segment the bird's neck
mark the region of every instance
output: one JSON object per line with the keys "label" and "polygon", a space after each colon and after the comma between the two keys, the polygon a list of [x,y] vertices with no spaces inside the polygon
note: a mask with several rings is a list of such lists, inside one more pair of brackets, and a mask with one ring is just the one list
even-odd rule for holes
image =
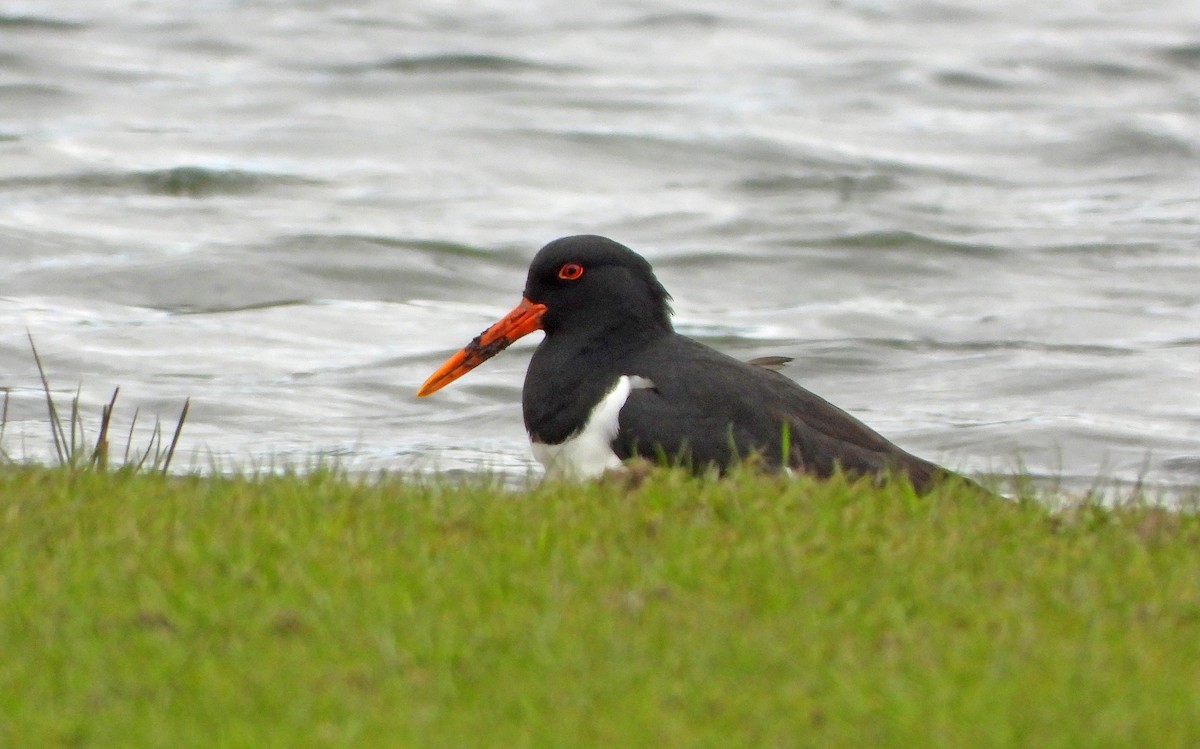
{"label": "bird's neck", "polygon": [[533,355],[526,375],[522,400],[526,429],[535,441],[557,444],[570,436],[584,421],[593,406],[603,397],[622,374],[638,374],[623,370],[638,351],[667,335],[672,331],[642,326],[633,330],[591,330],[547,335]]}
{"label": "bird's neck", "polygon": [[610,321],[608,325],[570,332],[559,331],[548,333],[536,351],[534,358],[534,365],[548,368],[554,371],[544,373],[563,377],[581,377],[594,372],[620,368],[622,362],[632,354],[673,333],[670,327],[623,324],[620,319]]}

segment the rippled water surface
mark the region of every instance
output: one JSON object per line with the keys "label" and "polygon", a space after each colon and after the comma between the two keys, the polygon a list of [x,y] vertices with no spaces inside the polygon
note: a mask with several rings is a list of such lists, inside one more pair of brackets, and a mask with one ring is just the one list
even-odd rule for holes
{"label": "rippled water surface", "polygon": [[328,454],[358,468],[527,471],[532,468],[518,407],[530,339],[433,397],[417,401],[413,391],[437,364],[517,301],[529,257],[550,238],[584,232],[607,234],[647,254],[673,296],[680,329],[737,356],[795,356],[786,373],[916,452],[976,474],[1015,467],[1085,485],[1098,475],[1194,487],[1200,476],[1200,3],[942,3],[869,0],[821,4],[648,2],[573,8],[568,3],[158,2],[59,0],[8,4],[0,16],[0,384],[10,392],[4,446],[10,454],[44,460],[53,452],[26,330],[33,335],[58,396],[68,402],[77,385],[91,426],[115,385],[122,387],[115,430],[126,430],[134,409],[169,420],[193,398],[181,449],[183,466],[297,464]]}

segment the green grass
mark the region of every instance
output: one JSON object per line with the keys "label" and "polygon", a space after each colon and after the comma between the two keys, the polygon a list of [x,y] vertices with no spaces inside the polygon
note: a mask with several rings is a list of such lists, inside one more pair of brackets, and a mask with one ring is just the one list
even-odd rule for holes
{"label": "green grass", "polygon": [[918,499],[905,487],[752,477],[706,483],[665,471],[632,488],[615,483],[515,491],[487,485],[352,479],[324,469],[305,476],[226,479],[9,466],[0,469],[0,747],[714,747],[1200,747],[1200,516],[1146,507],[1048,509],[1044,503],[990,500],[953,486]]}

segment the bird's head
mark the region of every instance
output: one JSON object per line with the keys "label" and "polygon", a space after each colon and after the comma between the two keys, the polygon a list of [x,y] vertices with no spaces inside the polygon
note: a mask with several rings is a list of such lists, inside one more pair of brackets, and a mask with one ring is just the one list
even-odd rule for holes
{"label": "bird's head", "polygon": [[578,235],[555,240],[541,249],[531,263],[522,300],[516,307],[445,362],[421,387],[417,395],[423,397],[440,389],[498,353],[523,336],[540,329],[550,338],[557,336],[592,336],[610,332],[628,337],[671,331],[669,295],[655,277],[649,263],[634,251],[610,239],[593,235]]}

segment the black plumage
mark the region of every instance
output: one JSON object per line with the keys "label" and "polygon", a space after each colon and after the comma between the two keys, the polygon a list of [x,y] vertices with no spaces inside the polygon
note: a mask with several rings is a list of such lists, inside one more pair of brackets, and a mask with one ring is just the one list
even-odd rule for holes
{"label": "black plumage", "polygon": [[[422,396],[440,388],[527,332],[540,327],[546,334],[530,361],[522,394],[524,421],[532,442],[556,446],[579,434],[593,410],[623,375],[637,381],[621,408],[612,450],[621,460],[636,456],[681,463],[700,471],[714,467],[722,471],[751,456],[770,467],[784,467],[823,477],[840,470],[853,475],[903,473],[920,492],[953,473],[899,448],[854,417],[776,371],[779,360],[743,362],[673,331],[669,296],[644,258],[613,240],[595,235],[564,237],[545,246],[530,264],[522,305],[445,364],[421,389]],[[515,315],[522,321],[516,327],[506,322]]]}
{"label": "black plumage", "polygon": [[[524,297],[548,307],[542,322],[547,335],[535,352],[526,375],[522,400],[526,427],[534,440],[555,444],[571,436],[620,375],[638,375],[654,385],[633,390],[620,413],[619,430],[613,448],[621,459],[635,456],[684,462],[699,470],[712,465],[722,469],[753,454],[770,466],[782,466],[824,477],[839,469],[854,474],[897,472],[905,474],[921,490],[947,471],[894,445],[854,417],[774,370],[735,359],[674,331],[670,321],[669,296],[644,258],[618,243],[600,236],[575,236],[554,241],[540,251],[530,268]],[[574,281],[558,279],[557,271],[568,262],[581,265],[584,273]]]}

